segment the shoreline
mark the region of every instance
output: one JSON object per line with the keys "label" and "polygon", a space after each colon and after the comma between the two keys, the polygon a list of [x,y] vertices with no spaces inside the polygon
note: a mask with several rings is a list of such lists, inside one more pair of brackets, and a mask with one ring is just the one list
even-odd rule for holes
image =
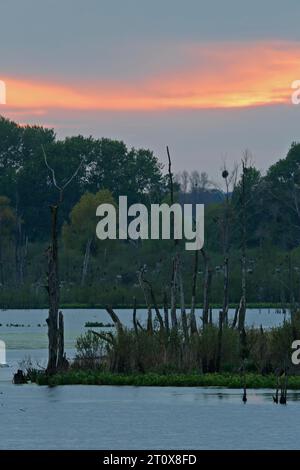
{"label": "shoreline", "polygon": [[[68,310],[72,309],[73,310],[87,309],[92,310],[106,310],[107,305],[101,304],[97,305],[91,304],[63,304],[58,308]],[[247,305],[247,310],[256,309],[276,309],[281,310],[285,309],[288,314],[289,309],[288,305],[283,307],[280,303],[250,303],[250,301]],[[34,306],[30,307],[26,306],[20,307],[21,306],[16,307],[12,306],[6,307],[1,307],[0,311],[15,310],[48,310],[49,306],[45,304],[41,306]],[[123,310],[133,309],[133,305],[114,305],[114,309]],[[221,309],[223,305],[219,304],[211,304],[211,309]],[[238,303],[233,303],[228,305],[230,309],[234,309],[238,307]],[[147,306],[142,304],[137,305],[137,309],[147,309]],[[196,304],[195,309],[202,309],[204,305],[200,304]],[[163,309],[163,305],[158,305],[159,309]],[[179,304],[176,308],[180,309]]]}
{"label": "shoreline", "polygon": [[[260,374],[248,373],[243,376],[239,374],[228,373],[186,374],[158,374],[154,373],[138,374],[121,374],[88,370],[70,370],[72,371],[58,373],[52,376],[48,376],[43,373],[37,373],[36,376],[31,378],[31,381],[41,386],[79,385],[118,386],[133,386],[142,387],[146,386],[171,387],[219,387],[235,389],[243,389],[245,383],[247,389],[265,389],[276,390],[277,377],[271,374],[265,376]],[[288,390],[300,390],[300,376],[288,376]]]}

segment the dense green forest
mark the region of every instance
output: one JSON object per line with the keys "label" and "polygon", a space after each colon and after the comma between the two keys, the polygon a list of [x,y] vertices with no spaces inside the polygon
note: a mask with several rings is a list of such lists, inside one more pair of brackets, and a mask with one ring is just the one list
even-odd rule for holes
{"label": "dense green forest", "polygon": [[[59,212],[59,260],[62,304],[98,306],[109,303],[116,306],[131,305],[134,296],[139,304],[145,304],[137,273],[142,269],[154,287],[158,302],[162,303],[165,288],[171,284],[173,241],[100,241],[95,238],[96,208],[101,202],[113,201],[116,205],[120,195],[128,195],[129,203],[142,202],[147,205],[156,202],[170,202],[170,191],[167,165],[163,166],[149,149],[128,149],[122,141],[79,136],[58,140],[53,130],[35,126],[22,126],[1,117],[0,124],[0,307],[35,307],[47,305],[46,278],[47,263],[45,256],[50,236],[50,205],[56,202],[58,195],[43,157],[44,150],[59,182],[63,185],[78,168],[78,172],[67,188]],[[262,175],[255,167],[247,155],[243,156],[244,168],[227,168],[209,178],[202,167],[192,172],[184,172],[174,178],[175,199],[180,202],[205,203],[205,252],[208,257],[211,277],[211,303],[221,304],[223,299],[224,279],[224,259],[228,262],[229,282],[229,302],[238,303],[241,296],[241,253],[243,236],[246,250],[247,302],[255,303],[279,303],[283,305],[300,300],[300,251],[298,247],[300,236],[300,145],[293,142],[287,156],[283,156]],[[178,247],[181,252],[183,278],[185,295],[191,299],[194,253],[184,251],[184,243]],[[203,303],[203,290],[204,266],[200,257],[198,267],[196,303]],[[221,182],[218,187],[212,180]]]}

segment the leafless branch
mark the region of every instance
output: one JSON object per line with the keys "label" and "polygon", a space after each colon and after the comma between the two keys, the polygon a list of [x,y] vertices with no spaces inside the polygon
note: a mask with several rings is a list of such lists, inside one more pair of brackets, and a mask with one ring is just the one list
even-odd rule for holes
{"label": "leafless branch", "polygon": [[47,167],[51,174],[54,187],[59,191],[60,197],[60,203],[62,200],[63,196],[63,192],[72,181],[77,175],[83,163],[83,158],[81,161],[79,165],[75,171],[63,186],[59,186],[57,182],[55,173],[54,169],[50,166],[48,162],[46,153],[43,145],[41,145],[45,163],[46,167]]}
{"label": "leafless branch", "polygon": [[171,204],[173,204],[174,200],[173,180],[172,168],[171,163],[171,159],[168,145],[166,148],[167,149],[168,163],[168,171],[170,183],[170,188]]}
{"label": "leafless branch", "polygon": [[53,184],[59,192],[60,191],[63,189],[58,186],[55,175],[55,171],[50,166],[48,163],[46,153],[44,149],[44,147],[42,144],[42,150],[46,167],[48,168],[51,173],[53,182]]}

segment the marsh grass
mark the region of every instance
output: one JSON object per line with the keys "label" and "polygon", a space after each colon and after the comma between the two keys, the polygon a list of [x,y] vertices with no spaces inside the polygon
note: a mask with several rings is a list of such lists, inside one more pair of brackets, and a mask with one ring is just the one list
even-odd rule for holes
{"label": "marsh grass", "polygon": [[[168,387],[172,386],[181,387],[222,387],[236,389],[242,389],[246,380],[247,388],[252,389],[276,389],[276,377],[272,374],[264,376],[260,374],[248,373],[243,378],[240,374],[220,373],[211,373],[201,374],[197,373],[183,374],[157,374],[153,373],[141,374],[120,374],[91,370],[71,370],[64,373],[59,373],[53,376],[47,376],[44,374],[37,374],[35,381],[40,385],[58,386],[59,385],[99,385],[122,386],[151,386]],[[300,376],[289,376],[288,388],[294,390],[300,390]]]}
{"label": "marsh grass", "polygon": [[42,372],[30,371],[28,379],[41,384],[57,385],[62,384],[127,385],[156,386],[217,386],[235,388],[241,388],[246,381],[247,388],[276,388],[276,375],[283,367],[289,374],[289,388],[300,389],[300,367],[293,366],[290,360],[292,352],[291,346],[294,339],[300,336],[299,317],[292,322],[285,322],[282,326],[266,330],[259,328],[246,328],[246,343],[242,351],[239,331],[225,325],[222,332],[221,353],[221,361],[219,366],[217,360],[219,337],[219,328],[215,325],[209,325],[186,339],[180,327],[167,333],[157,328],[150,332],[143,329],[136,331],[124,328],[113,332],[103,332],[100,338],[97,332],[89,331],[79,337],[76,344],[77,354],[68,371],[63,371],[49,377]]}

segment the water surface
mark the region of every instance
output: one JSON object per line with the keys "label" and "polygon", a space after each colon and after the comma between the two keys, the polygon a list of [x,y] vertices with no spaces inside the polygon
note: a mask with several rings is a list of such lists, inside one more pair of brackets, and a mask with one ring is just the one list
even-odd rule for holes
{"label": "water surface", "polygon": [[[45,368],[47,357],[47,329],[45,325],[47,310],[0,311],[0,339],[6,340],[8,368],[0,368],[0,449],[188,449],[300,449],[300,394],[293,392],[288,393],[288,406],[274,405],[271,390],[248,391],[248,401],[245,406],[242,402],[242,391],[218,388],[136,387],[90,386],[61,386],[52,388],[33,385],[22,385],[16,386],[11,383],[12,374],[22,360],[27,357]],[[86,330],[83,325],[88,321],[112,322],[105,310],[64,310],[67,355],[73,358],[76,337]],[[247,315],[247,324],[268,327],[281,324],[284,316],[273,311],[252,310]],[[124,324],[131,326],[132,314],[130,310],[117,311]],[[139,315],[141,322],[146,319],[146,311],[140,310]],[[8,325],[12,323],[24,324],[24,327],[13,328]],[[214,311],[215,319],[218,312]]]}

